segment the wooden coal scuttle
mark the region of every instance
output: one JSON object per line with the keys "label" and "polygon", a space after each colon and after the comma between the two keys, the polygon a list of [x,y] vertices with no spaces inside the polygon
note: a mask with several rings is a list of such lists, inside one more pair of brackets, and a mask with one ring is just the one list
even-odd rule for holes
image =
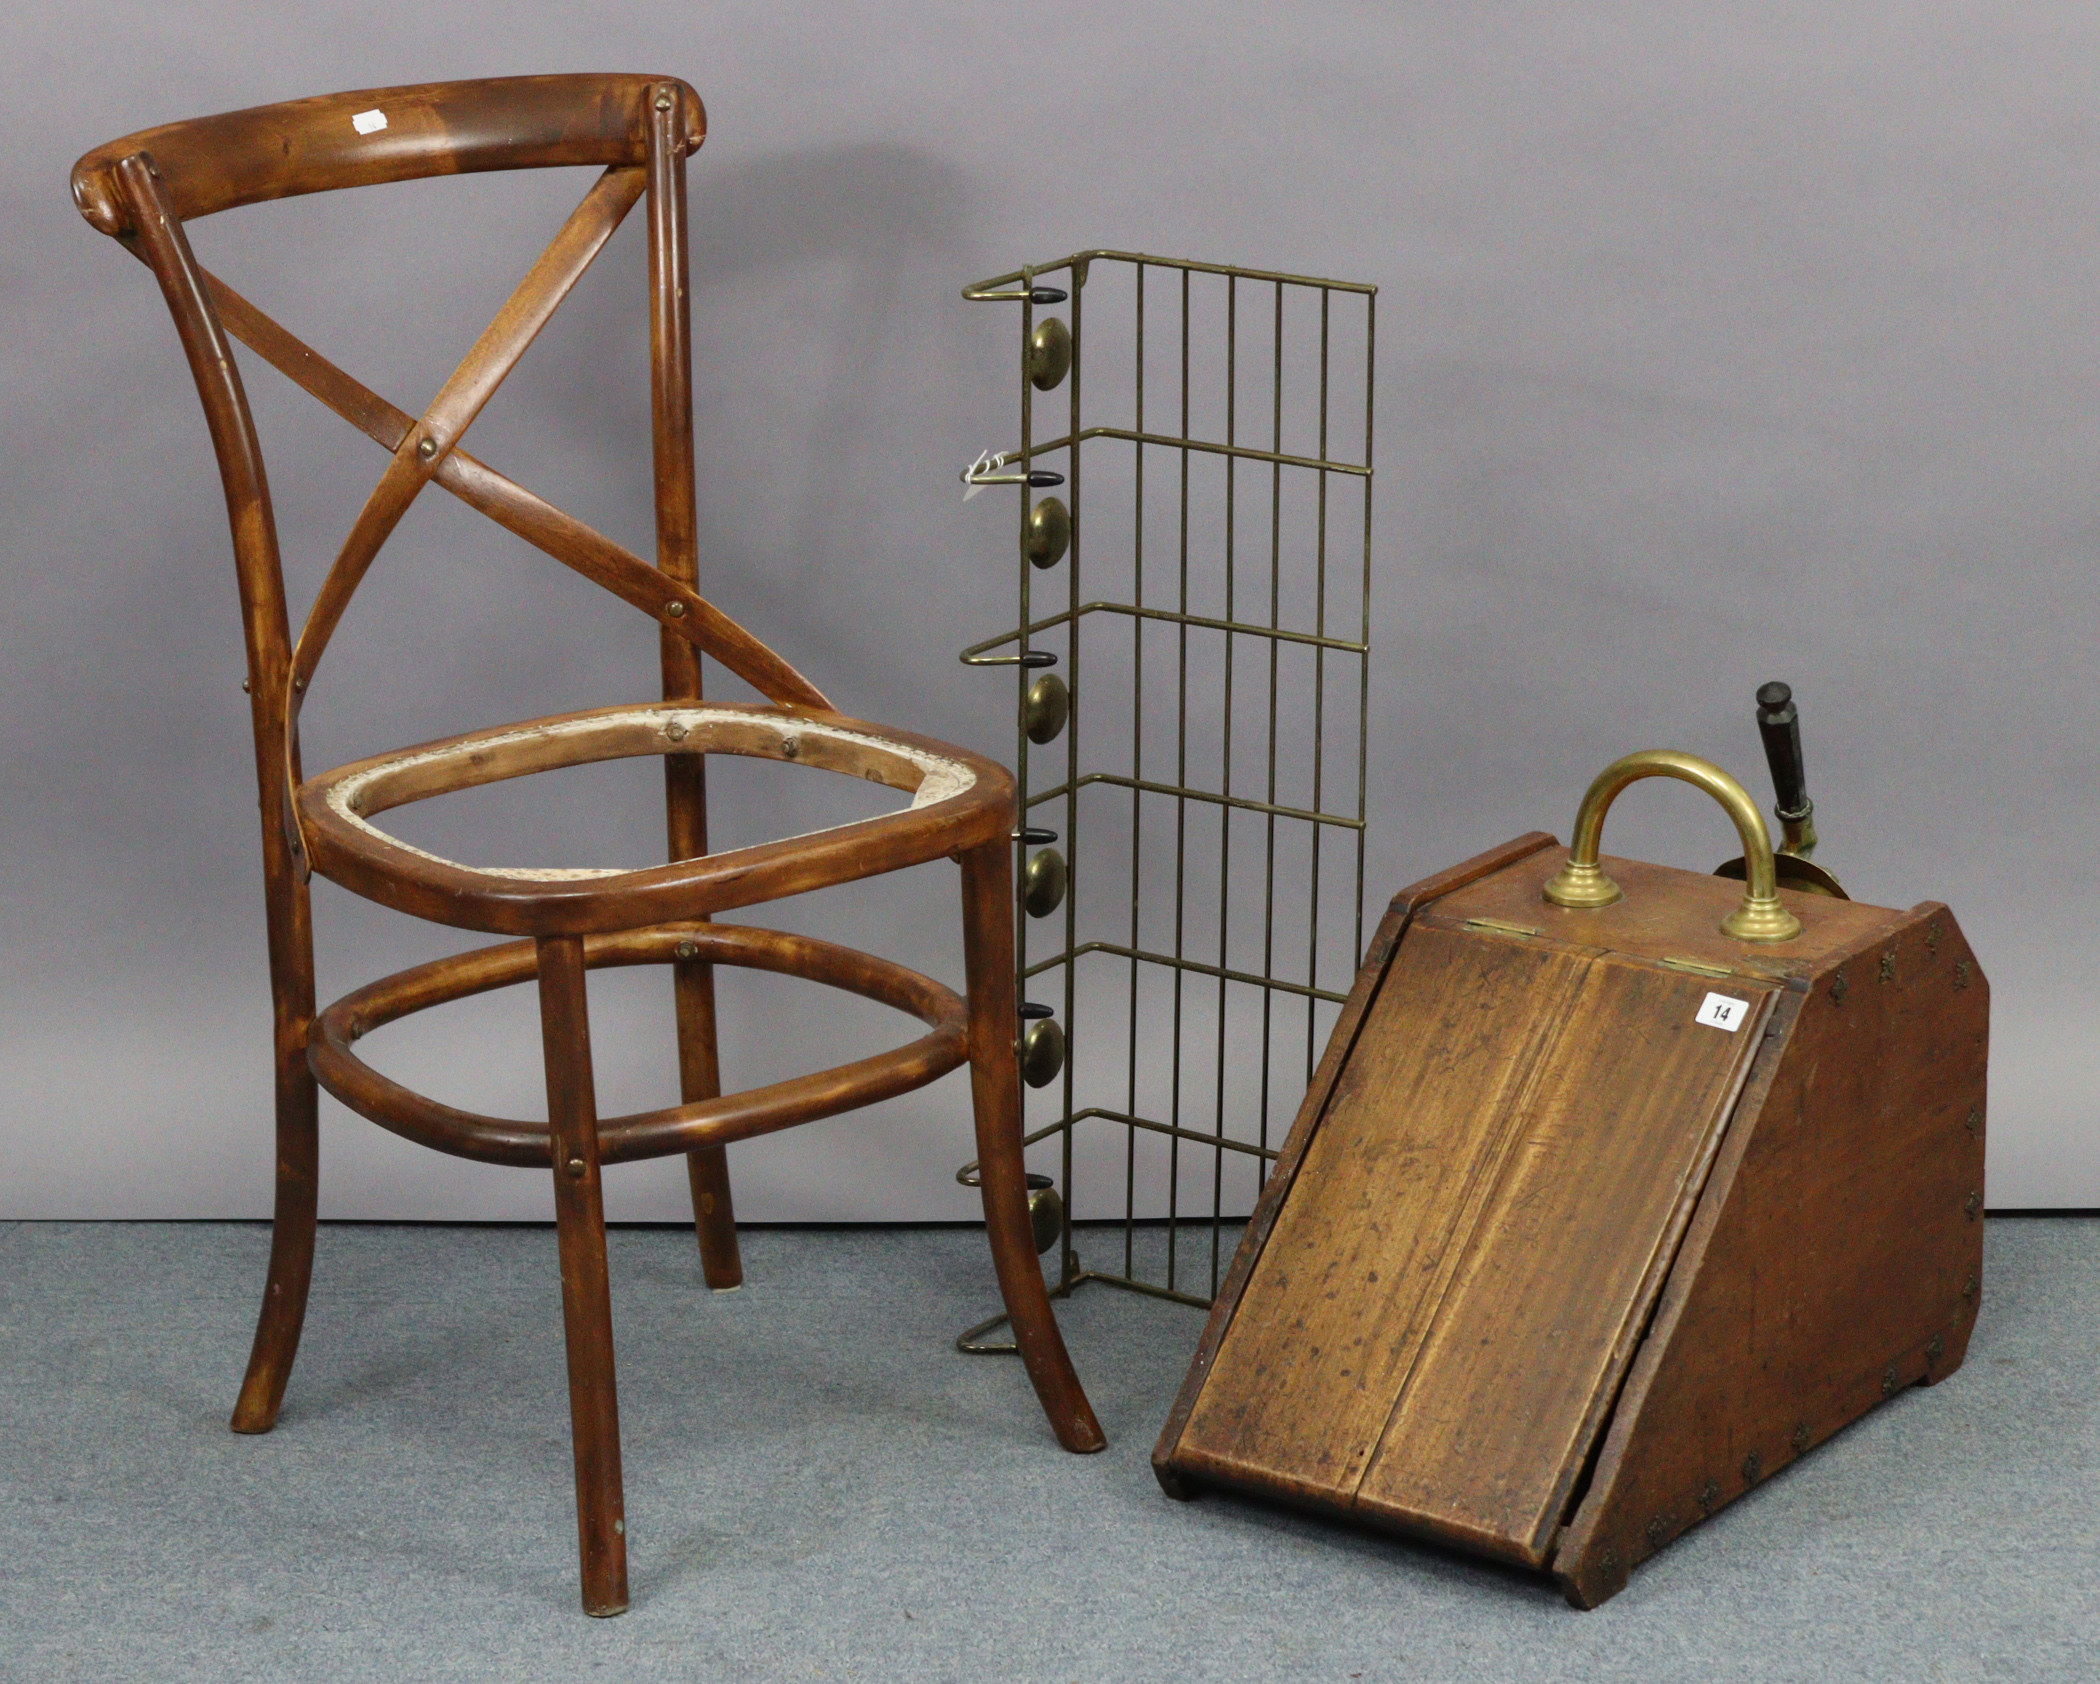
{"label": "wooden coal scuttle", "polygon": [[[1391,903],[1249,1226],[1153,1460],[1172,1496],[1215,1486],[1260,1494],[1550,1573],[1576,1607],[1591,1608],[1625,1587],[1630,1568],[1903,1388],[1939,1381],[1961,1364],[1980,1296],[1988,987],[1953,915],[1936,901],[1899,912],[1851,901],[1804,853],[1815,844],[1786,687],[1759,695],[1788,842],[1777,858],[1743,787],[1707,762],[1661,751],[1626,757],[1591,785],[1569,850],[1534,832],[1406,889]],[[1660,775],[1691,781],[1723,802],[1744,840],[1743,882],[1597,854],[1605,809],[1631,780]]]}

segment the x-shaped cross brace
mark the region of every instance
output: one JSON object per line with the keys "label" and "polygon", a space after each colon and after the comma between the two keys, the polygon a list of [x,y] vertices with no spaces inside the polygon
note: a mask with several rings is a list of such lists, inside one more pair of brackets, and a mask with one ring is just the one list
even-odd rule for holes
{"label": "x-shaped cross brace", "polygon": [[614,168],[601,177],[421,417],[412,418],[324,358],[213,274],[202,274],[226,330],[329,408],[392,453],[393,460],[365,505],[321,588],[294,651],[290,672],[292,718],[330,638],[372,561],[422,488],[433,480],[502,526],[626,601],[712,657],[775,703],[831,710],[831,702],[790,664],[722,611],[680,582],[458,448],[458,441],[641,195],[647,179],[643,168]]}

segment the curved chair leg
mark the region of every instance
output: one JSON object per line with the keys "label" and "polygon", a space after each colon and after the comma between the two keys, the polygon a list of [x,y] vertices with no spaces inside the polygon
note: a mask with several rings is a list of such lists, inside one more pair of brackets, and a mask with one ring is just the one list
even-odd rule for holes
{"label": "curved chair leg", "polygon": [[316,1230],[318,1153],[317,1084],[296,1037],[287,1033],[280,1013],[276,1066],[276,1181],[272,1244],[267,1283],[247,1370],[230,1426],[239,1433],[265,1433],[275,1425],[299,1344],[311,1278]]}
{"label": "curved chair leg", "polygon": [[623,1486],[595,1106],[581,938],[557,937],[538,941],[538,970],[571,1405],[583,1606],[587,1614],[609,1617],[628,1607]]}
{"label": "curved chair leg", "polygon": [[[743,1275],[737,1239],[726,1147],[714,1146],[695,1149],[687,1155],[696,1232],[705,1280],[713,1290],[730,1290],[742,1285]],[[716,1027],[713,966],[703,961],[675,961],[674,980],[682,1100],[688,1103],[718,1097],[721,1093]]]}
{"label": "curved chair leg", "polygon": [[268,936],[273,1002],[276,1173],[271,1256],[266,1287],[246,1373],[230,1424],[237,1433],[265,1433],[274,1427],[298,1349],[312,1273],[317,1209],[318,1139],[318,1088],[306,1056],[305,1042],[315,1006],[309,898],[295,871],[282,831],[267,821],[263,828]]}
{"label": "curved chair leg", "polygon": [[972,1083],[983,1200],[990,1244],[1005,1306],[1026,1368],[1059,1443],[1073,1452],[1099,1451],[1107,1442],[1072,1366],[1052,1311],[1033,1240],[1027,1202],[1023,1156],[1013,952],[1014,902],[1010,843],[1003,837],[961,854]]}

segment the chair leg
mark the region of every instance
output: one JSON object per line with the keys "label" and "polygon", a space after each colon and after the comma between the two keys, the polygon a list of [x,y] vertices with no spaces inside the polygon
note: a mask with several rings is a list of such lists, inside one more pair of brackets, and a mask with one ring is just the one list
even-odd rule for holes
{"label": "chair leg", "polygon": [[235,1432],[259,1434],[274,1428],[297,1352],[311,1282],[317,1210],[318,1140],[318,1088],[305,1053],[315,1003],[309,896],[296,874],[283,832],[267,820],[263,827],[268,947],[272,988],[275,1109],[275,1189],[272,1244],[266,1287],[247,1370],[230,1424]]}
{"label": "chair leg", "polygon": [[972,1083],[982,1194],[990,1244],[1002,1294],[1026,1369],[1060,1444],[1074,1452],[1098,1451],[1107,1442],[1074,1371],[1051,1308],[1034,1244],[1028,1210],[1023,1155],[1013,948],[1014,901],[1010,842],[1003,837],[961,854]]}
{"label": "chair leg", "polygon": [[554,937],[538,941],[538,971],[571,1406],[583,1606],[587,1614],[610,1617],[628,1607],[624,1505],[608,1277],[582,941],[577,937]]}
{"label": "chair leg", "polygon": [[266,1288],[246,1373],[230,1424],[235,1433],[269,1432],[276,1423],[299,1343],[311,1280],[316,1228],[318,1151],[317,1087],[298,1037],[287,1032],[288,1014],[280,1011],[276,1055],[276,1177],[272,1244]]}
{"label": "chair leg", "polygon": [[[743,1282],[726,1148],[716,1146],[694,1149],[687,1156],[696,1234],[706,1283],[714,1290],[733,1290]],[[682,1098],[685,1103],[718,1097],[721,1092],[716,1027],[713,964],[697,960],[674,962],[674,983]]]}
{"label": "chair leg", "polygon": [[706,1284],[715,1291],[736,1290],[744,1280],[737,1238],[729,1171],[725,1146],[698,1148],[688,1153],[688,1169],[696,1232]]}

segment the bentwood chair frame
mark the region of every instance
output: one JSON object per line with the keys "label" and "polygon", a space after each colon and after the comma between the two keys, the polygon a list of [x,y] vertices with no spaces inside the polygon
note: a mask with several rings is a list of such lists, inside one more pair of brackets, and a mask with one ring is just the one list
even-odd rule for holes
{"label": "bentwood chair frame", "polygon": [[[462,1157],[552,1170],[572,1410],[583,1606],[596,1615],[627,1606],[626,1545],[600,1175],[604,1164],[685,1153],[705,1279],[719,1289],[741,1281],[725,1146],[911,1090],[969,1063],[990,1248],[1029,1375],[1060,1443],[1081,1452],[1104,1442],[1056,1327],[1032,1243],[1023,1169],[1012,958],[1014,796],[1009,774],[973,753],[847,718],[784,660],[698,593],[684,161],[706,134],[700,98],[676,78],[592,73],[350,92],[170,124],[97,147],[74,167],[73,194],[86,219],[146,262],[159,280],[196,380],[225,486],[245,624],[275,1013],[277,1203],[267,1289],[232,1428],[253,1434],[274,1426],[297,1348],[311,1273],[316,1218],[317,1086],[393,1132]],[[662,701],[590,710],[457,737],[305,778],[297,722],[319,661],[357,585],[413,499],[432,482],[650,616],[660,625]],[[224,209],[300,194],[459,172],[581,165],[604,172],[423,415],[408,415],[332,365],[196,263],[183,224]],[[657,560],[653,567],[460,449],[462,435],[633,205],[647,200]],[[437,858],[384,835],[370,818],[403,803],[551,768],[648,753],[665,757],[670,864],[633,871],[477,869]],[[229,334],[375,441],[391,456],[294,641],[264,465]],[[365,1064],[352,1049],[362,1034],[413,1011],[530,979],[538,985],[549,1101],[546,1123],[475,1116],[410,1092]],[[928,1033],[901,1049],[737,1095],[719,1092],[713,967],[724,964],[786,973],[861,994],[920,1017]],[[816,940],[713,920],[711,915],[944,857],[961,863],[967,999],[897,964]],[[705,755],[735,753],[855,774],[914,794],[911,808],[801,837],[711,855],[706,840]],[[641,1116],[597,1117],[584,991],[591,968],[668,962],[673,975],[682,1104]],[[312,870],[386,906],[445,925],[524,937],[394,974],[316,1012],[308,879]],[[704,701],[701,653],[748,681],[771,705]]]}

